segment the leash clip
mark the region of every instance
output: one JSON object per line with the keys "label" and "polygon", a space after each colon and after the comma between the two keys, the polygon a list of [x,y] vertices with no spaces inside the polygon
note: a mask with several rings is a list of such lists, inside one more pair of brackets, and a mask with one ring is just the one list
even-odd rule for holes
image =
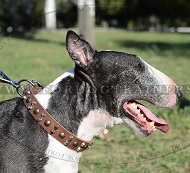
{"label": "leash clip", "polygon": [[44,85],[40,83],[40,82],[36,80],[22,79],[17,82],[13,80],[4,73],[5,72],[0,71],[0,76],[3,78],[0,78],[0,82],[4,83],[9,84],[15,88],[16,88],[17,93],[23,98],[23,93],[22,95],[19,89],[21,88],[21,84],[22,82],[26,82],[32,85],[33,87],[37,85],[36,84],[43,89],[44,87]]}
{"label": "leash clip", "polygon": [[2,78],[0,78],[0,82],[9,84],[13,86],[15,88],[19,88],[20,86],[20,84],[14,81],[10,78],[4,73],[1,71],[0,72],[0,76],[4,77]]}

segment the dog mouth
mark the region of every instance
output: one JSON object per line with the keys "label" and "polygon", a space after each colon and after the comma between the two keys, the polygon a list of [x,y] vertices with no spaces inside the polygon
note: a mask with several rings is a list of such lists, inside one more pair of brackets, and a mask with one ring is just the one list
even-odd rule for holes
{"label": "dog mouth", "polygon": [[[169,130],[169,124],[164,120],[160,118],[158,118],[146,107],[140,103],[136,101],[128,101],[123,104],[123,108],[125,112],[130,119],[136,123],[140,131],[144,133],[145,134],[149,135],[157,129],[164,133],[167,133]],[[125,118],[124,121],[125,123]]]}

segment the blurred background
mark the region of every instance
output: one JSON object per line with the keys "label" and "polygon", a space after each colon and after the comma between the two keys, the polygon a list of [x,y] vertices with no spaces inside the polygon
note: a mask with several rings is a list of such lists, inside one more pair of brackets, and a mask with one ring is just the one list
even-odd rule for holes
{"label": "blurred background", "polygon": [[[190,1],[186,0],[117,0],[75,0],[0,0],[0,69],[6,73],[12,78],[17,81],[23,78],[35,79],[46,85],[62,74],[66,70],[74,66],[74,64],[65,49],[65,37],[68,29],[72,29],[80,34],[84,34],[88,42],[92,44],[95,49],[100,50],[115,50],[139,55],[147,62],[163,72],[173,79],[179,87],[183,90],[184,96],[174,108],[170,109],[161,109],[145,103],[154,113],[167,121],[170,125],[170,131],[166,134],[157,131],[152,135],[146,138],[142,138],[135,135],[129,129],[124,126],[117,126],[110,129],[107,139],[95,139],[94,145],[91,149],[84,153],[79,165],[80,173],[104,173],[104,172],[117,173],[190,173],[190,152],[189,148],[190,144],[190,52]],[[13,87],[1,84],[0,87],[0,100],[9,99],[17,95]],[[71,157],[69,161],[73,161]]]}
{"label": "blurred background", "polygon": [[[75,27],[81,27],[80,21],[81,19],[84,26],[88,21],[88,27],[91,24],[97,27],[110,28],[121,28],[130,31],[147,31],[170,32],[190,32],[189,25],[190,27],[190,2],[187,0],[145,0],[147,1],[139,0],[90,0],[39,0],[41,1],[33,0],[0,0],[0,32],[3,34],[10,34],[19,35],[42,28],[52,30]],[[89,17],[94,18],[92,23]]]}

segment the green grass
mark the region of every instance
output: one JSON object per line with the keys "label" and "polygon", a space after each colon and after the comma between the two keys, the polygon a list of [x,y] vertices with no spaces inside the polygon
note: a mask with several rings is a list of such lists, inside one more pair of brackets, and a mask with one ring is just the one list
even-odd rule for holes
{"label": "green grass", "polygon": [[[113,50],[122,51],[139,55],[146,61],[172,78],[178,85],[183,86],[184,97],[174,109],[159,109],[149,105],[152,111],[157,115],[164,118],[170,124],[171,130],[166,134],[157,131],[152,135],[146,138],[142,138],[135,135],[129,129],[124,126],[117,126],[109,129],[109,136],[115,140],[112,142],[103,141],[95,138],[94,145],[91,149],[84,153],[79,167],[81,173],[127,173],[125,172],[134,173],[186,173],[190,172],[190,151],[188,147],[190,143],[190,76],[190,35],[186,34],[166,33],[130,32],[119,30],[113,30],[109,31],[100,31],[96,33],[96,44],[94,47],[98,50]],[[25,39],[12,38],[9,42],[0,49],[0,70],[4,71],[15,80],[23,78],[27,78],[39,80],[46,85],[61,74],[67,69],[74,65],[67,53],[65,47],[65,38],[66,32],[64,31],[49,33],[42,31],[37,33],[32,37]],[[5,91],[1,90],[0,100],[11,98],[16,95],[9,94],[5,94]]]}

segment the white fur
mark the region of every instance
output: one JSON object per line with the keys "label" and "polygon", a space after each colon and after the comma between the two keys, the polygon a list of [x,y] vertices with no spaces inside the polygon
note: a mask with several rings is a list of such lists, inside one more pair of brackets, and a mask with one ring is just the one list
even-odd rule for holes
{"label": "white fur", "polygon": [[112,127],[114,122],[113,117],[107,112],[103,110],[91,110],[87,116],[88,117],[85,117],[81,123],[80,123],[77,136],[80,138],[81,138],[88,141],[92,139],[93,137],[98,135],[99,133],[100,132],[106,129],[106,127]]}
{"label": "white fur", "polygon": [[78,153],[74,151],[69,149],[55,139],[50,135],[48,135],[49,141],[49,145],[47,151],[46,149],[46,154],[49,158],[48,163],[44,166],[45,173],[77,173],[78,171],[78,163],[82,153]]}
{"label": "white fur", "polygon": [[90,141],[93,137],[98,135],[101,131],[104,131],[107,127],[111,127],[115,124],[122,124],[123,122],[124,121],[120,118],[117,118],[110,115],[107,111],[100,109],[98,110],[91,110],[88,115],[84,118],[80,124],[78,129],[78,133],[77,136],[82,139],[88,141]]}
{"label": "white fur", "polygon": [[119,125],[124,123],[122,118],[114,117],[114,125]]}

